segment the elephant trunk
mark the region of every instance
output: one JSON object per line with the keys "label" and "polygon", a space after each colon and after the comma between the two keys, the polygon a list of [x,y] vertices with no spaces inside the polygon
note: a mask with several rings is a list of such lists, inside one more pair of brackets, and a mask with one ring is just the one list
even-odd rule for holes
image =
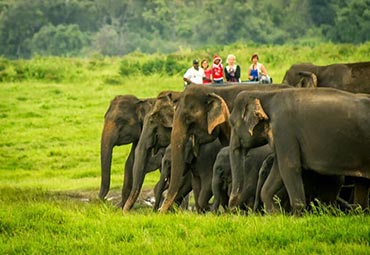
{"label": "elephant trunk", "polygon": [[179,191],[182,184],[185,170],[185,148],[188,138],[187,129],[183,121],[179,118],[175,117],[171,134],[171,175],[169,187],[166,197],[160,209],[161,212],[166,213],[173,203]]}
{"label": "elephant trunk", "polygon": [[245,163],[244,165],[245,159],[245,155],[242,148],[239,143],[238,137],[232,132],[231,136],[230,147],[230,161],[232,181],[232,188],[229,201],[229,207],[231,211],[240,205],[240,200],[242,188],[243,180],[243,175],[245,171]]}
{"label": "elephant trunk", "polygon": [[101,183],[99,195],[99,199],[104,199],[108,192],[109,192],[110,184],[111,167],[113,147],[118,136],[116,129],[116,125],[110,121],[105,123],[104,128],[102,133],[101,142]]}
{"label": "elephant trunk", "polygon": [[133,182],[130,194],[123,208],[123,212],[128,212],[133,206],[137,199],[140,194],[141,189],[143,184],[147,166],[148,159],[151,151],[150,149],[151,145],[151,139],[143,133],[136,147],[135,152],[133,167]]}

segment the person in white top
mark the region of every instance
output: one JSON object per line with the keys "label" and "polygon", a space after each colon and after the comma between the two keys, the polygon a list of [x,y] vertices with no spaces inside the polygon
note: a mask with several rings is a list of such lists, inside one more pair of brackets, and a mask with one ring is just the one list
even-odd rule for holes
{"label": "person in white top", "polygon": [[263,83],[271,83],[271,82],[266,69],[264,65],[258,62],[259,58],[257,53],[254,53],[251,58],[252,63],[249,69],[249,80],[254,81],[259,81]]}
{"label": "person in white top", "polygon": [[204,83],[203,82],[203,77],[205,76],[204,71],[203,69],[199,67],[199,61],[196,59],[194,59],[193,62],[193,67],[189,68],[186,72],[183,77],[183,79],[185,83],[185,87],[191,83],[200,84]]}
{"label": "person in white top", "polygon": [[227,57],[227,64],[224,69],[224,71],[227,83],[228,82],[240,82],[240,77],[241,73],[240,66],[235,63],[236,62],[236,58],[235,55],[231,54],[230,53]]}

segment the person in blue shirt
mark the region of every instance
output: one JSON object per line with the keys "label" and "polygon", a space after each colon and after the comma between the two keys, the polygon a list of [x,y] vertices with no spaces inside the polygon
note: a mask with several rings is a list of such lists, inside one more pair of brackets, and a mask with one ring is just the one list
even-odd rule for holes
{"label": "person in blue shirt", "polygon": [[262,83],[271,83],[271,81],[266,69],[264,65],[263,64],[258,62],[259,58],[257,53],[253,53],[255,54],[252,54],[251,61],[252,63],[249,68],[249,80],[252,81],[258,81]]}

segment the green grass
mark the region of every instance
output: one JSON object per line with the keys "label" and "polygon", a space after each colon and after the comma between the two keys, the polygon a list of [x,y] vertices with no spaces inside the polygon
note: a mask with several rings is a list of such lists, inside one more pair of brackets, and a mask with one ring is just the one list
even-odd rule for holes
{"label": "green grass", "polygon": [[[52,58],[40,58],[27,61],[13,62],[33,74],[16,81],[7,80],[0,83],[0,254],[207,254],[370,254],[370,217],[360,212],[347,215],[337,212],[333,214],[320,209],[301,218],[281,215],[262,216],[256,215],[197,215],[188,211],[165,215],[155,213],[139,203],[129,215],[124,215],[113,205],[118,201],[123,178],[123,168],[130,146],[123,146],[114,148],[110,196],[113,200],[103,203],[97,199],[100,182],[100,137],[103,125],[104,114],[115,95],[122,94],[133,94],[139,97],[153,97],[163,90],[182,90],[181,74],[168,77],[164,74],[140,75],[120,77],[119,72],[121,58],[74,59]],[[220,48],[218,53],[226,56],[229,52],[237,55],[239,63],[246,64],[251,52],[258,51],[263,57],[275,81],[281,81],[286,69],[295,62],[313,62],[317,64],[328,64],[336,62],[351,62],[368,60],[370,43],[356,47],[351,45],[282,46],[244,47],[237,44],[229,47]],[[179,52],[181,61],[189,61],[193,58],[212,55],[210,49],[197,52]],[[151,189],[158,178],[158,171],[146,176],[144,189]],[[158,56],[133,55],[125,57],[143,63]],[[10,77],[12,65],[8,63],[5,76]]]}
{"label": "green grass", "polygon": [[22,189],[3,187],[1,191],[0,232],[0,246],[3,254],[192,254],[369,254],[370,218],[365,214],[332,216],[328,215],[308,215],[299,218],[280,215],[264,216],[252,215],[247,217],[242,215],[228,215],[216,216],[211,214],[199,215],[188,212],[179,212],[175,214],[164,215],[152,213],[147,209],[137,209],[129,215],[122,215],[120,210],[97,200],[86,202],[81,194],[65,192],[55,192],[39,189]]}

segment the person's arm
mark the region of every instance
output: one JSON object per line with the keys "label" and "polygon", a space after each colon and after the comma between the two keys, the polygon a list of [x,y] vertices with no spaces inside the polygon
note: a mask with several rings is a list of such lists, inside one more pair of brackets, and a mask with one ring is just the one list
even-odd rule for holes
{"label": "person's arm", "polygon": [[238,64],[236,68],[235,76],[238,81],[240,81],[241,71],[240,67]]}
{"label": "person's arm", "polygon": [[248,71],[248,74],[249,80],[253,80],[254,79],[251,73],[252,68],[250,67]]}
{"label": "person's arm", "polygon": [[190,78],[191,76],[190,72],[191,72],[189,68],[184,75],[183,78],[183,80],[188,84],[192,83],[191,82]]}
{"label": "person's arm", "polygon": [[230,76],[228,72],[227,71],[226,65],[224,68],[224,74],[226,81],[229,81],[230,80]]}
{"label": "person's arm", "polygon": [[262,63],[261,66],[261,71],[263,75],[268,75],[267,71],[264,65]]}
{"label": "person's arm", "polygon": [[188,84],[192,83],[191,82],[190,79],[189,79],[185,77],[182,79]]}

